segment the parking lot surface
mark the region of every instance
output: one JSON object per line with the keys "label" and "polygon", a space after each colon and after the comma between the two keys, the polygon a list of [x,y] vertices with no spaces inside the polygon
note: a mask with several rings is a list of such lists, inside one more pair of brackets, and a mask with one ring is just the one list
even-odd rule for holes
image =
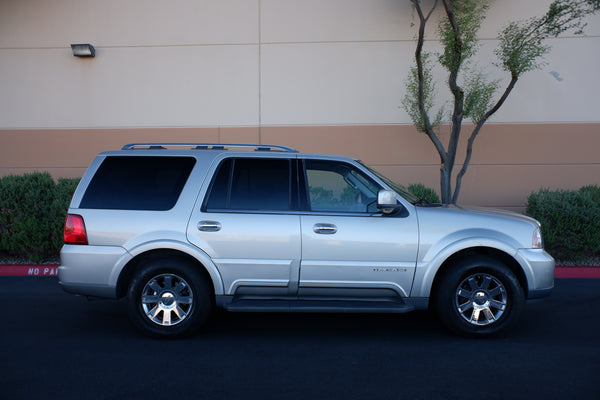
{"label": "parking lot surface", "polygon": [[554,295],[540,302],[527,305],[518,326],[504,337],[481,340],[462,339],[448,334],[430,313],[422,312],[399,315],[311,314],[238,314],[218,312],[202,334],[182,340],[160,341],[141,336],[129,325],[124,301],[91,301],[62,292],[55,277],[0,277],[0,302],[3,312],[0,322],[0,399],[60,398],[65,399],[137,399],[141,398],[214,399],[248,398],[254,399],[533,399],[600,398],[600,279],[557,279]]}

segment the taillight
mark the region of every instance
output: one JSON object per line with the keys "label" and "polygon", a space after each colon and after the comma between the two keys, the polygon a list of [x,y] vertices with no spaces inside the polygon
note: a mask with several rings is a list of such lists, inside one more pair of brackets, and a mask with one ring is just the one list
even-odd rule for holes
{"label": "taillight", "polygon": [[68,214],[65,221],[64,232],[64,243],[68,244],[87,245],[88,243],[84,220],[82,216],[73,214]]}

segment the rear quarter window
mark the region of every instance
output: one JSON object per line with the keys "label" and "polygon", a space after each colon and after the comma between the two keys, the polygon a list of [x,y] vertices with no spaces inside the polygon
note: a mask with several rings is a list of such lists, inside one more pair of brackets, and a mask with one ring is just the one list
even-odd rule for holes
{"label": "rear quarter window", "polygon": [[152,210],[157,211],[165,211],[174,207],[193,168],[196,160],[191,157],[155,157],[137,156],[133,157],[111,156],[105,159],[92,179],[83,197],[79,207],[86,209]]}

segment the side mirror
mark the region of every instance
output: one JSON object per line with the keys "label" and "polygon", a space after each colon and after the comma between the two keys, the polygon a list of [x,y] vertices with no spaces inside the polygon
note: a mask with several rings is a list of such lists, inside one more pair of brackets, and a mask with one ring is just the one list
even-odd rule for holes
{"label": "side mirror", "polygon": [[390,214],[399,209],[403,206],[398,202],[396,196],[398,195],[394,191],[388,190],[380,190],[378,193],[377,208],[381,210],[385,214]]}

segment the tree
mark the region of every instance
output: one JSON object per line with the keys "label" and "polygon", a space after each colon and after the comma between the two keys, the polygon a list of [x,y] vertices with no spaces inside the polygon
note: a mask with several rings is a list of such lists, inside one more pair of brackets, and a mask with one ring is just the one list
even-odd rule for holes
{"label": "tree", "polygon": [[[475,68],[469,60],[477,53],[479,42],[477,34],[492,0],[429,0],[425,8],[422,0],[410,0],[418,17],[418,31],[415,54],[415,66],[411,68],[406,85],[407,93],[402,103],[418,131],[426,134],[435,147],[440,157],[440,183],[442,204],[457,203],[463,179],[471,160],[473,145],[483,126],[502,106],[523,74],[543,66],[543,57],[551,48],[543,42],[550,37],[556,37],[566,32],[582,33],[586,17],[600,10],[600,0],[554,0],[544,15],[510,23],[498,34],[499,43],[495,53],[498,58],[496,65],[509,74],[510,79],[501,94],[497,95],[500,84],[500,80],[489,80],[486,75]],[[434,112],[436,89],[433,70],[435,60],[448,72],[447,84],[451,94],[452,110],[449,120],[450,132],[447,148],[438,135],[438,130],[445,117],[443,109]],[[425,28],[439,4],[443,5],[443,14],[438,23],[438,31],[443,50],[440,54],[433,54],[424,50]],[[467,142],[466,155],[461,170],[457,173],[454,191],[452,187],[452,177],[464,119],[471,119],[473,127]]]}

